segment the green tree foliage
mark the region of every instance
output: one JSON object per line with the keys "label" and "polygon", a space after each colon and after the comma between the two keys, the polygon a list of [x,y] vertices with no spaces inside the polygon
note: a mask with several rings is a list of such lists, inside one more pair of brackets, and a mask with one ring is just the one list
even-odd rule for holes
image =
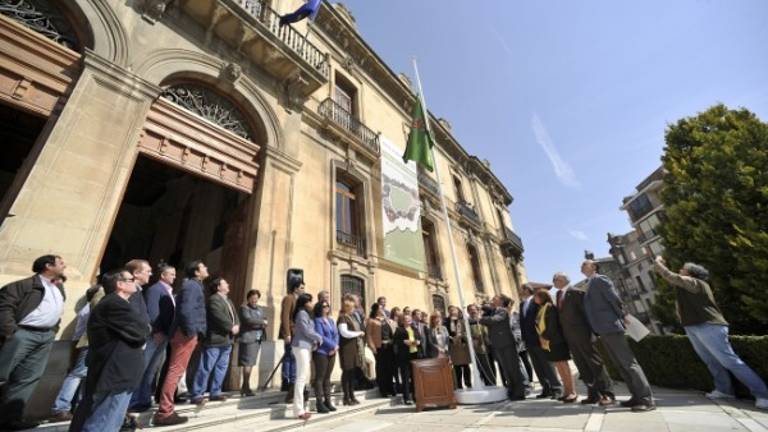
{"label": "green tree foliage", "polygon": [[[666,220],[660,227],[668,263],[675,269],[688,261],[700,263],[710,269],[712,286],[720,306],[734,333],[749,334],[765,334],[768,330],[768,198],[768,126],[747,109],[731,110],[721,103],[696,116],[682,119],[667,128],[665,153],[662,159],[667,172],[662,197],[665,207]],[[674,295],[668,287],[661,285],[658,305],[654,312],[669,325]]]}

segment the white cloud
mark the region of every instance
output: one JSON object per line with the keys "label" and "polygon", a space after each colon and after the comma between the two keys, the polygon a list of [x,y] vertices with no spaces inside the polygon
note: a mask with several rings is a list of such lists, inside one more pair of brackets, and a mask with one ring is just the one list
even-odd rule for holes
{"label": "white cloud", "polygon": [[543,150],[551,163],[555,174],[558,179],[564,186],[574,188],[579,188],[580,184],[576,178],[575,173],[572,168],[561,156],[554,144],[545,126],[537,113],[534,112],[531,121],[531,125],[537,142]]}
{"label": "white cloud", "polygon": [[571,236],[578,240],[582,241],[586,241],[589,239],[587,235],[583,231],[571,229],[569,229],[568,232]]}

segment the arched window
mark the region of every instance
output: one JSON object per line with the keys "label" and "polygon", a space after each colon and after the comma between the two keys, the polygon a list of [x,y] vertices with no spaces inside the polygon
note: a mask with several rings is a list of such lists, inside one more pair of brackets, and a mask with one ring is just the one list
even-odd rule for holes
{"label": "arched window", "polygon": [[442,295],[434,294],[432,297],[433,309],[434,311],[438,311],[443,315],[441,316],[446,316],[447,311],[445,299]]}
{"label": "arched window", "polygon": [[474,245],[468,243],[467,248],[474,283],[476,291],[481,293],[485,292],[481,274],[479,258],[477,250]]}
{"label": "arched window", "polygon": [[341,275],[341,297],[342,297],[348,294],[352,294],[358,296],[360,300],[361,305],[367,305],[365,295],[365,291],[364,280],[360,278],[354,276],[346,275]]}
{"label": "arched window", "polygon": [[249,141],[254,141],[254,135],[251,127],[245,116],[235,104],[206,86],[195,83],[182,83],[169,86],[163,92],[161,96],[189,111]]}
{"label": "arched window", "polygon": [[81,50],[82,46],[80,39],[63,12],[57,7],[53,1],[47,0],[6,0],[0,2],[0,13],[18,22],[36,32],[70,49],[77,51]]}

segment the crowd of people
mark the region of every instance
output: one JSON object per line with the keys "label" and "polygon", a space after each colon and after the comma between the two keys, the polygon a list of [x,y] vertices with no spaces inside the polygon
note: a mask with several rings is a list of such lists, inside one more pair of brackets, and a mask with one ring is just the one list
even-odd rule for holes
{"label": "crowd of people", "polygon": [[[331,376],[337,362],[341,368],[342,404],[357,405],[355,390],[362,380],[374,377],[381,397],[401,395],[403,404],[412,405],[413,385],[412,361],[446,356],[451,362],[455,388],[472,387],[471,355],[474,351],[478,374],[484,385],[505,385],[510,400],[524,400],[532,394],[534,372],[542,389],[534,398],[608,406],[618,403],[598,343],[602,346],[632,395],[619,405],[640,413],[656,409],[651,388],[625,337],[628,315],[610,279],[598,273],[596,263],[586,260],[581,267],[587,281],[576,289],[564,272],[553,275],[553,288],[524,284],[519,304],[506,295],[497,295],[490,301],[461,308],[451,305],[445,314],[388,306],[386,297],[379,297],[366,312],[359,297],[347,293],[341,300],[341,309],[333,319],[329,291],[320,291],[316,301],[300,279],[289,280],[288,292],[282,301],[278,338],[283,339],[282,383],[295,418],[309,419],[308,389],[314,389],[316,413],[336,412],[331,396]],[[258,290],[247,291],[245,304],[237,306],[229,299],[230,285],[222,277],[210,277],[205,263],[195,260],[184,268],[184,280],[175,291],[176,268],[161,262],[155,272],[146,260],[135,259],[120,269],[101,275],[99,283],[85,292],[86,303],[78,312],[73,339],[72,365],[53,404],[53,421],[70,421],[70,431],[114,431],[133,426],[127,413],[152,410],[154,398],[159,402],[152,422],[155,426],[180,425],[188,420],[174,411],[185,393],[187,402],[201,406],[210,400],[227,400],[223,388],[235,342],[238,346],[237,364],[242,374],[241,396],[254,396],[249,381],[269,324]],[[33,276],[0,288],[0,430],[20,430],[38,425],[22,419],[24,408],[43,373],[65,307],[65,264],[60,256],[46,255],[33,262]],[[734,398],[729,371],[753,391],[758,408],[768,409],[768,389],[756,373],[739,359],[728,342],[728,325],[715,303],[704,267],[689,263],[675,274],[658,258],[655,269],[675,288],[682,322],[695,350],[712,372],[716,388],[707,398]],[[580,402],[569,361],[573,362],[588,392]],[[375,371],[366,373],[368,352],[374,357]]]}

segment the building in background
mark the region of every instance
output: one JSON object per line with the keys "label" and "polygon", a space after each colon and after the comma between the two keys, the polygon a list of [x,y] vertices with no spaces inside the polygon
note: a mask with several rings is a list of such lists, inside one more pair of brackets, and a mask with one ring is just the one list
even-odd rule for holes
{"label": "building in background", "polygon": [[[242,302],[248,289],[260,289],[272,323],[277,323],[288,268],[302,268],[309,292],[329,290],[334,310],[338,310],[343,293],[358,293],[368,305],[378,296],[386,296],[390,304],[442,310],[459,300],[447,245],[456,244],[465,298],[473,301],[501,293],[517,298],[519,285],[525,282],[522,241],[513,228],[508,208],[513,197],[485,162],[469,154],[452,134],[449,123],[432,116],[437,158],[455,237],[447,238],[433,173],[400,170],[404,182],[388,176],[400,168],[384,167],[385,148],[404,150],[416,97],[406,76],[394,73],[358,33],[353,15],[343,5],[324,2],[315,22],[279,27],[279,15],[295,10],[304,0],[204,0],[186,1],[21,0],[3,3],[0,16],[0,140],[3,144],[0,185],[0,285],[29,275],[31,262],[41,254],[58,253],[68,264],[67,303],[61,332],[31,406],[45,414],[67,370],[75,307],[97,275],[138,257],[182,266],[191,259],[204,259],[211,271],[229,279],[234,303]],[[265,379],[282,354],[275,326],[271,324],[252,388]],[[403,223],[403,232],[384,231],[389,223]],[[239,380],[234,368],[231,383]]]}
{"label": "building in background", "polygon": [[660,323],[654,320],[651,313],[656,288],[655,277],[652,266],[654,258],[663,252],[663,247],[656,227],[663,221],[663,206],[660,195],[663,184],[663,168],[659,167],[636,187],[636,192],[624,198],[621,209],[627,212],[633,231],[623,235],[608,234],[608,241],[611,255],[621,267],[621,276],[626,292],[621,295],[634,314],[655,333],[663,333]]}

